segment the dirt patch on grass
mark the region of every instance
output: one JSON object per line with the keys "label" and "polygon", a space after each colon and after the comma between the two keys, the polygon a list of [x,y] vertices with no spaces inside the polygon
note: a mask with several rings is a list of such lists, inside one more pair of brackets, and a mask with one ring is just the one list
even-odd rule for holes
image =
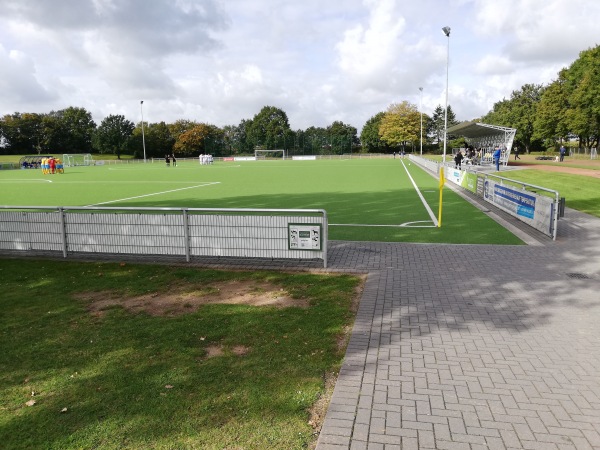
{"label": "dirt patch on grass", "polygon": [[[222,345],[210,345],[205,348],[206,353],[204,358],[211,358],[225,355],[226,348]],[[239,356],[244,356],[251,350],[247,347],[242,345],[237,345],[229,349],[234,355]]]}
{"label": "dirt patch on grass", "polygon": [[531,164],[522,164],[517,164],[520,168],[544,171],[558,173],[565,173],[569,174],[587,176],[596,178],[600,178],[600,170],[588,169],[582,168],[570,167],[559,165],[562,163],[555,163],[558,165]]}
{"label": "dirt patch on grass", "polygon": [[144,312],[154,316],[175,316],[196,311],[198,307],[208,304],[239,304],[255,306],[272,306],[280,308],[293,307],[308,308],[309,302],[305,299],[293,299],[282,287],[266,282],[258,282],[250,280],[213,283],[209,286],[181,285],[169,288],[166,292],[158,292],[132,297],[125,297],[120,293],[112,291],[88,292],[76,294],[78,299],[86,302],[89,310],[93,315],[102,316],[108,310],[115,307],[121,307],[133,313]]}

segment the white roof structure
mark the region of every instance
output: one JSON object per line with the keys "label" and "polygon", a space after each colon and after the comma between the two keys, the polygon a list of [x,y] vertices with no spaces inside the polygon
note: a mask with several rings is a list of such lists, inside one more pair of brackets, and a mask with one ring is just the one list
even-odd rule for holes
{"label": "white roof structure", "polygon": [[[508,161],[511,151],[515,135],[517,130],[513,128],[475,122],[466,121],[447,129],[447,135],[464,136],[469,145],[477,149],[482,149],[484,156],[488,151],[490,155],[494,148],[499,147],[503,149],[502,154],[501,161],[505,166]],[[487,157],[483,157],[482,162],[489,162]]]}
{"label": "white roof structure", "polygon": [[447,130],[448,134],[463,136],[469,140],[471,144],[475,146],[473,141],[485,140],[486,141],[494,140],[496,145],[503,145],[509,148],[508,144],[512,145],[513,140],[516,133],[516,129],[477,122],[463,122],[452,127]]}

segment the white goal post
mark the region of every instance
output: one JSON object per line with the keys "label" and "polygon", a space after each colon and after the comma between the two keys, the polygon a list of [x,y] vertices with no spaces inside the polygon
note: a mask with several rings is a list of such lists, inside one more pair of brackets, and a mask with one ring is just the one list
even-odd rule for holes
{"label": "white goal post", "polygon": [[87,153],[85,154],[63,154],[63,163],[64,167],[85,166],[89,166],[95,164],[91,154]]}
{"label": "white goal post", "polygon": [[269,150],[255,149],[255,156],[256,160],[275,159],[283,159],[283,160],[287,159],[287,150],[283,149]]}

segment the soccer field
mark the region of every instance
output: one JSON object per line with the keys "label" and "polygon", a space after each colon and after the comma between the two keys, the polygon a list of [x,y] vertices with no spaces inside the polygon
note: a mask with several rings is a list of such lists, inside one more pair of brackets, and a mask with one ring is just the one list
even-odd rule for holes
{"label": "soccer field", "polygon": [[40,169],[0,171],[1,204],[15,206],[87,206],[144,207],[325,209],[329,217],[329,238],[335,240],[521,244],[519,239],[448,189],[444,189],[442,228],[437,227],[439,199],[438,180],[406,159],[354,159],[348,160],[215,162],[211,165],[200,165],[197,161],[179,161],[177,167],[167,167],[164,163],[126,164],[66,168],[64,174],[43,175]]}

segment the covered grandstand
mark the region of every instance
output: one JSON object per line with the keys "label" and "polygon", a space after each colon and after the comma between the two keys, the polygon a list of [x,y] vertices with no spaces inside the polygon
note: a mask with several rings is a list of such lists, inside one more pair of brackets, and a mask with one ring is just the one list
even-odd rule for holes
{"label": "covered grandstand", "polygon": [[20,158],[19,163],[19,167],[24,168],[40,168],[42,159],[49,158],[53,157],[50,155],[28,155]]}
{"label": "covered grandstand", "polygon": [[489,165],[493,164],[493,159],[492,155],[495,149],[499,146],[502,150],[500,162],[505,166],[508,162],[516,132],[516,129],[477,122],[469,121],[455,125],[447,130],[447,135],[460,136],[464,136],[468,145],[478,151],[480,150],[481,154],[479,163],[483,165]]}

